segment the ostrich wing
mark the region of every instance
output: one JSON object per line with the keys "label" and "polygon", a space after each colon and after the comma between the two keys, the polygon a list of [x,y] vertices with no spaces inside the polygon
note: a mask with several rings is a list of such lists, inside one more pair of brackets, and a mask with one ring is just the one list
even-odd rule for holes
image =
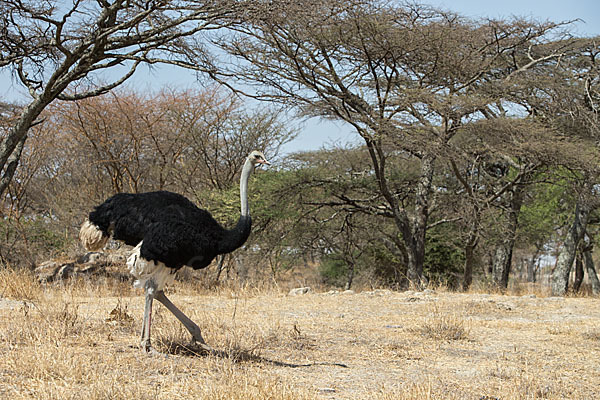
{"label": "ostrich wing", "polygon": [[210,231],[219,231],[220,226],[207,211],[199,208],[183,196],[175,193],[163,191],[136,194],[128,193],[119,193],[111,197],[94,209],[89,215],[89,220],[98,227],[108,236],[112,233],[115,240],[123,240],[128,245],[135,246],[146,237],[147,232],[153,223],[165,221],[181,221],[193,224]]}
{"label": "ostrich wing", "polygon": [[213,226],[203,228],[186,222],[171,220],[167,220],[151,224],[145,233],[140,253],[142,257],[150,261],[154,260],[164,263],[167,267],[177,269],[185,265],[198,269],[208,266],[217,254],[218,243],[222,238],[224,230]]}

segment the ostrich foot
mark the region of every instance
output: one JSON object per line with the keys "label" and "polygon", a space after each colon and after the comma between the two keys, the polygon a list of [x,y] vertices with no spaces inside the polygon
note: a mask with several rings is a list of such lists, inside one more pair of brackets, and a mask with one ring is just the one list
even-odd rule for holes
{"label": "ostrich foot", "polygon": [[156,357],[168,358],[168,354],[160,352],[153,347],[151,346],[150,341],[143,340],[140,345],[140,348],[143,353],[149,356]]}
{"label": "ostrich foot", "polygon": [[142,349],[142,351],[146,354],[150,356],[159,356],[166,357],[167,355],[163,353],[160,352],[152,347],[147,347]]}
{"label": "ostrich foot", "polygon": [[203,341],[195,340],[197,339],[192,338],[190,344],[190,346],[195,347],[199,347],[202,351],[207,353],[210,354],[216,354],[217,352],[215,349]]}

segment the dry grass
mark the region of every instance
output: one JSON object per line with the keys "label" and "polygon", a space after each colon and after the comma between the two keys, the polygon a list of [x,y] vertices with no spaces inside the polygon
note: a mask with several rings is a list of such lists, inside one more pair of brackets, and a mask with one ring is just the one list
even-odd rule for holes
{"label": "dry grass", "polygon": [[204,329],[204,336],[220,353],[205,356],[186,346],[189,337],[180,325],[160,304],[155,307],[153,343],[165,356],[147,356],[137,348],[144,299],[126,283],[116,282],[71,281],[59,286],[41,287],[30,274],[1,270],[0,279],[0,398],[29,399],[342,399],[600,399],[600,310],[598,298],[555,298],[476,293],[471,294],[395,292],[383,290],[345,294],[318,293],[289,297],[272,290],[236,289],[232,287],[194,292],[192,285],[177,284],[169,291],[171,299]]}
{"label": "dry grass", "polygon": [[416,327],[413,331],[421,334],[422,336],[434,339],[445,340],[467,340],[470,330],[468,321],[461,316],[454,312],[449,313],[440,311],[434,303],[433,309],[430,314],[423,323]]}

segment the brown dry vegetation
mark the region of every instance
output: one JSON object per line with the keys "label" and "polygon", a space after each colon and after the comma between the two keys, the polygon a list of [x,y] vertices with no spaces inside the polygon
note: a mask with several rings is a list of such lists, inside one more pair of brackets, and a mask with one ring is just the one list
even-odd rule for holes
{"label": "brown dry vegetation", "polygon": [[158,304],[153,329],[154,344],[165,356],[147,356],[137,348],[144,300],[127,282],[73,280],[61,285],[40,286],[31,275],[6,269],[0,272],[0,398],[71,399],[497,399],[587,399],[600,398],[600,306],[597,298],[552,298],[541,295],[507,296],[492,294],[456,294],[441,290],[422,292],[396,292],[381,290],[346,293],[335,292],[288,296],[277,291],[222,288],[210,291],[179,282],[169,289],[170,297],[204,329],[204,337],[220,352],[215,355],[201,355],[184,346],[189,338],[177,321]]}

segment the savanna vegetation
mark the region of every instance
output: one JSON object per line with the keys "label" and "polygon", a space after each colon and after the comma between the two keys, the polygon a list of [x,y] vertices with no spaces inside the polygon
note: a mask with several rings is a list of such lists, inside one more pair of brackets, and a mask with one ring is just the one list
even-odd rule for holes
{"label": "savanna vegetation", "polygon": [[[599,234],[600,38],[578,36],[571,22],[538,21],[530,18],[474,19],[414,2],[367,0],[274,1],[0,0],[0,69],[28,94],[0,99],[0,397],[47,399],[314,399],[589,399],[600,397],[597,361],[600,350],[597,259]],[[253,149],[263,150],[273,165],[252,175],[249,193],[254,226],[247,245],[198,273],[183,269],[168,293],[200,326],[215,352],[201,355],[188,345],[185,329],[159,306],[153,313],[156,347],[166,357],[145,355],[136,348],[143,304],[126,274],[91,274],[55,282],[41,282],[33,270],[43,261],[71,262],[84,253],[76,234],[90,208],[114,193],[168,190],[181,193],[208,210],[223,224],[232,226],[239,213],[238,177],[244,157]],[[282,152],[302,131],[302,121],[310,116],[348,125],[348,143],[304,152]],[[143,65],[161,71],[160,64],[197,72],[197,85],[140,89],[127,83]],[[110,242],[106,253],[127,255],[128,249]],[[284,295],[290,287],[306,286],[299,296]]]}
{"label": "savanna vegetation", "polygon": [[[278,162],[252,183],[252,206],[256,224],[251,243],[229,259],[219,260],[217,278],[224,268],[246,278],[250,269],[272,282],[300,270],[329,285],[345,287],[356,285],[398,288],[440,285],[466,290],[473,284],[504,289],[518,281],[543,282],[555,295],[582,289],[596,293],[600,290],[594,262],[594,245],[597,239],[598,121],[599,93],[598,38],[576,37],[569,22],[541,22],[520,18],[501,20],[475,20],[420,4],[333,0],[309,5],[292,2],[75,2],[64,9],[49,2],[2,1],[0,65],[31,93],[21,102],[2,102],[0,157],[2,206],[0,259],[4,265],[27,269],[49,257],[73,257],[77,252],[76,229],[90,207],[113,193],[166,189],[182,193],[213,212],[225,224],[236,218],[236,175],[245,154],[252,148],[262,149]],[[356,146],[325,148],[311,152],[279,154],[278,149],[298,133],[295,118],[308,116],[343,121],[352,128]],[[125,85],[140,64],[172,64],[197,71],[204,88],[139,91]]]}

